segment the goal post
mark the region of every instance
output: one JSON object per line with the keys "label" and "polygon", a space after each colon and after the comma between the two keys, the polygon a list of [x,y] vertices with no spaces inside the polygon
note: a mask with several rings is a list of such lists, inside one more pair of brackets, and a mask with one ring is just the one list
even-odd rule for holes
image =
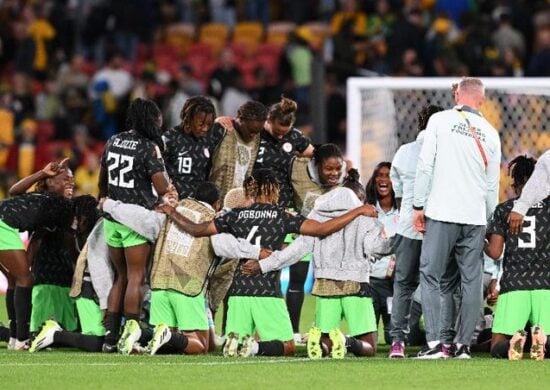
{"label": "goal post", "polygon": [[[435,104],[447,109],[455,105],[451,90],[452,84],[458,82],[461,78],[409,78],[378,77],[374,78],[348,78],[347,83],[347,137],[346,152],[347,156],[359,170],[363,182],[369,179],[375,165],[382,161],[391,161],[398,147],[403,144],[414,140],[417,133],[417,114],[426,104]],[[503,153],[503,161],[507,162],[517,154],[524,153],[537,156],[550,147],[550,78],[480,78],[485,85],[487,98],[481,110],[489,122],[498,130],[501,137]]]}

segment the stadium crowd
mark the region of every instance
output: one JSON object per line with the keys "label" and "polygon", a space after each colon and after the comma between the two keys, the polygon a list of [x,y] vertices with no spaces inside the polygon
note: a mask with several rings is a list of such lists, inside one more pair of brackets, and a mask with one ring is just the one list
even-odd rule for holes
{"label": "stadium crowd", "polygon": [[[403,358],[409,345],[423,345],[417,359],[470,358],[475,351],[488,351],[494,356],[518,361],[526,350],[537,361],[549,356],[550,346],[544,331],[550,329],[549,152],[538,160],[519,155],[509,163],[509,193],[522,198],[497,204],[501,159],[499,134],[479,112],[486,93],[479,79],[465,77],[453,87],[456,107],[419,107],[417,140],[401,147],[392,161],[380,161],[365,184],[341,150],[346,131],[344,81],[349,76],[547,76],[550,68],[550,10],[548,2],[409,0],[208,1],[136,0],[130,8],[124,1],[6,1],[0,2],[0,200],[0,265],[9,282],[5,300],[10,324],[0,327],[0,338],[10,349],[35,351],[63,345],[92,352],[202,354],[221,348],[224,356],[293,356],[296,344],[306,343],[309,358],[376,355],[380,321],[391,358]],[[329,144],[312,144],[312,93],[315,66],[322,68]],[[299,328],[306,276],[311,266],[314,276],[315,324],[305,336]],[[289,286],[284,299],[280,287],[280,269],[290,265]],[[213,319],[217,311],[223,318],[223,335],[215,335]],[[344,317],[349,327],[345,336],[339,328]],[[30,232],[28,243],[21,241],[20,232]]]}
{"label": "stadium crowd", "polygon": [[[437,76],[547,76],[550,68],[550,14],[547,1],[487,0],[478,2],[433,0],[344,0],[271,1],[265,0],[210,1],[138,0],[129,8],[123,1],[97,0],[31,1],[7,0],[0,3],[0,118],[0,197],[5,197],[7,190],[16,180],[36,171],[49,161],[62,155],[70,157],[70,165],[77,176],[77,193],[89,193],[99,171],[97,162],[104,141],[124,127],[125,112],[131,99],[140,97],[154,100],[160,108],[168,128],[177,125],[180,107],[189,96],[208,94],[214,101],[220,114],[233,116],[240,105],[251,98],[270,105],[283,93],[300,104],[296,125],[307,134],[313,131],[311,118],[319,115],[312,111],[309,96],[313,84],[325,94],[327,141],[341,145],[345,144],[346,122],[345,78],[354,75]],[[327,76],[316,81],[312,68],[321,66]]]}

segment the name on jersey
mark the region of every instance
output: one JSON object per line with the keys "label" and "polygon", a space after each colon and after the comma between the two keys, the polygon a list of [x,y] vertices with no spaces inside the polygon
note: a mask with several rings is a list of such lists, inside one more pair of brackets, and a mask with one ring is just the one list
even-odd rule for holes
{"label": "name on jersey", "polygon": [[125,140],[121,140],[117,138],[116,138],[113,144],[113,146],[124,149],[131,150],[136,150],[138,142],[138,141]]}
{"label": "name on jersey", "polygon": [[238,217],[240,219],[260,219],[267,218],[274,219],[278,217],[278,211],[276,210],[243,210],[239,212]]}

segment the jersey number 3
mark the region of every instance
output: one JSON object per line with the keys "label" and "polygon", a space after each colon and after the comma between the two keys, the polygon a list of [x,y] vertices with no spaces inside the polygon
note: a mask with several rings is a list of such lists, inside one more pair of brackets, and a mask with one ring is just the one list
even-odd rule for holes
{"label": "jersey number 3", "polygon": [[524,221],[529,223],[529,225],[523,227],[521,233],[529,233],[529,240],[525,241],[518,236],[518,248],[536,248],[536,220],[535,216],[525,216]]}
{"label": "jersey number 3", "polygon": [[[129,156],[116,153],[109,152],[107,156],[108,168],[109,173],[108,178],[108,184],[124,188],[134,188],[134,179],[127,180],[126,174],[132,170],[134,162],[134,158]],[[120,166],[124,166],[121,169]],[[117,169],[119,169],[117,174]]]}

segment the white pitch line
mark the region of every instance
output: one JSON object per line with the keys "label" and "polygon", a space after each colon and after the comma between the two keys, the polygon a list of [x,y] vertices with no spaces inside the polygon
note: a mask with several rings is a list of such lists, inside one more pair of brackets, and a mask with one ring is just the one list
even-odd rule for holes
{"label": "white pitch line", "polygon": [[221,366],[240,365],[263,364],[281,364],[312,361],[311,359],[305,358],[295,358],[297,359],[259,360],[224,361],[204,362],[165,362],[143,361],[138,362],[134,361],[118,362],[107,362],[103,363],[99,362],[88,363],[54,362],[31,362],[27,363],[17,362],[0,363],[0,367],[14,367],[41,366],[56,367],[65,366],[63,367],[72,366],[125,366],[136,365],[159,366]]}

